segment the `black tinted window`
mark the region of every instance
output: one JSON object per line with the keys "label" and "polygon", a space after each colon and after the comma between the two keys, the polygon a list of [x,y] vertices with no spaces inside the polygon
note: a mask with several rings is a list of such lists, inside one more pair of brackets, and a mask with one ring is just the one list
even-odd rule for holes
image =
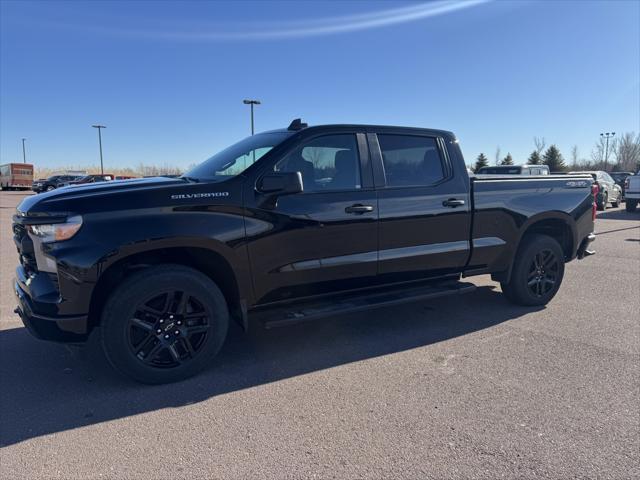
{"label": "black tinted window", "polygon": [[340,134],[338,135],[329,135],[316,138],[297,148],[280,161],[274,168],[278,171],[297,171],[301,172],[303,183],[303,191],[308,192],[329,190],[349,190],[361,188],[361,179],[359,158],[355,134]]}
{"label": "black tinted window", "polygon": [[445,178],[443,166],[436,139],[431,137],[396,135],[378,135],[379,142],[382,154],[387,184],[389,186],[431,185]]}

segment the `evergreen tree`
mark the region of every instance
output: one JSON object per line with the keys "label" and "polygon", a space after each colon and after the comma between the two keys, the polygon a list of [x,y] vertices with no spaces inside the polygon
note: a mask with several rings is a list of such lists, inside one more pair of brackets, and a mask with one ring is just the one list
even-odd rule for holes
{"label": "evergreen tree", "polygon": [[502,160],[501,165],[512,165],[514,164],[512,156],[509,152],[506,157]]}
{"label": "evergreen tree", "polygon": [[488,166],[488,158],[483,154],[485,153],[480,153],[476,160],[475,165],[473,171],[477,173],[478,172],[480,168]]}
{"label": "evergreen tree", "polygon": [[559,150],[555,145],[551,145],[545,152],[543,156],[543,163],[548,166],[551,172],[560,172],[566,170],[566,166],[564,162],[563,158]]}
{"label": "evergreen tree", "polygon": [[535,149],[531,154],[527,161],[528,165],[538,165],[542,164],[542,160],[539,154]]}

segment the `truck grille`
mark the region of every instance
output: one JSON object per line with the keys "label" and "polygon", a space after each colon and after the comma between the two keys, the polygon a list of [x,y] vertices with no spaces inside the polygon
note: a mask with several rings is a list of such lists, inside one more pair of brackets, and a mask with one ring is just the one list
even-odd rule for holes
{"label": "truck grille", "polygon": [[38,271],[35,256],[33,243],[27,233],[25,226],[14,222],[13,226],[14,242],[16,245],[21,265],[27,270],[27,273],[35,273]]}

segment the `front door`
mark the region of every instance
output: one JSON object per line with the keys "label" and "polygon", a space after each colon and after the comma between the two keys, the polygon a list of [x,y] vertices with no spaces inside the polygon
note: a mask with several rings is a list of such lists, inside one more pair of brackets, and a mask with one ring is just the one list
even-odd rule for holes
{"label": "front door", "polygon": [[246,225],[255,296],[258,304],[328,293],[335,291],[366,286],[375,279],[377,263],[377,205],[366,139],[363,133],[341,129],[335,132],[325,132],[319,135],[304,138],[269,168],[279,171],[297,171],[301,173],[303,184],[303,193],[279,197],[275,205],[265,202],[261,194],[247,189],[245,204],[247,208]]}

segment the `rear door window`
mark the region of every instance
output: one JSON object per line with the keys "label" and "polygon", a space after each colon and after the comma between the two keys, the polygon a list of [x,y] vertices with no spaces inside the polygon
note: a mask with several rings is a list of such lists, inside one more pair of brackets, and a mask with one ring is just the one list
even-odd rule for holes
{"label": "rear door window", "polygon": [[436,184],[445,178],[445,170],[436,138],[421,136],[387,134],[380,134],[378,140],[382,156],[387,186],[393,187],[412,186],[427,186]]}

